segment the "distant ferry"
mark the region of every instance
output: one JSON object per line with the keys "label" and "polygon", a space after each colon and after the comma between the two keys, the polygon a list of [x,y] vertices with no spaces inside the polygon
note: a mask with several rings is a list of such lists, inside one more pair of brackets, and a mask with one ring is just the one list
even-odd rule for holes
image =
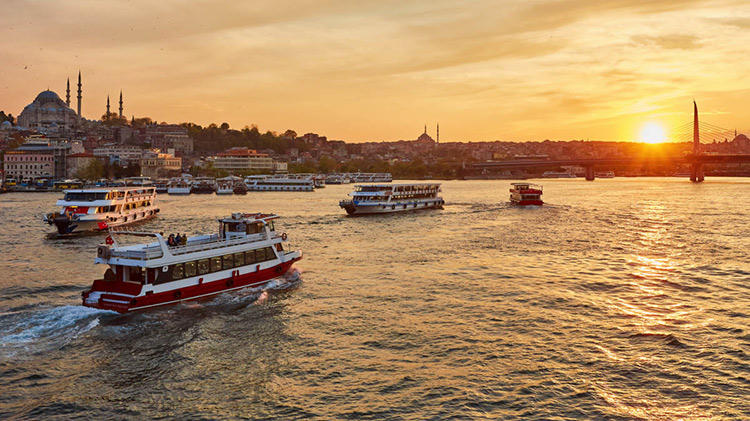
{"label": "distant ferry", "polygon": [[348,175],[352,182],[361,183],[365,182],[368,183],[377,183],[392,182],[392,173],[353,173]]}
{"label": "distant ferry", "polygon": [[[161,234],[113,231],[111,236],[107,238],[108,245],[98,246],[95,263],[109,265],[102,279],[95,280],[91,288],[83,293],[83,305],[123,313],[212,296],[224,292],[250,287],[261,287],[288,272],[293,264],[302,258],[301,250],[290,251],[284,250],[282,243],[288,239],[286,233],[275,232],[274,221],[279,216],[271,214],[246,214],[234,213],[231,217],[219,219],[219,234],[193,236],[188,238],[184,245],[169,246]],[[151,243],[126,246],[119,246],[116,239],[121,234],[150,237]]]}
{"label": "distant ferry", "polygon": [[126,186],[141,187],[146,187],[153,186],[154,184],[150,177],[127,177],[123,180]]}
{"label": "distant ferry", "polygon": [[190,192],[193,194],[211,194],[215,193],[218,187],[217,183],[215,179],[210,177],[196,177],[193,182]]}
{"label": "distant ferry", "polygon": [[430,183],[416,183],[410,184],[356,185],[354,191],[349,194],[353,199],[340,201],[339,206],[344,209],[350,215],[381,214],[423,209],[442,209],[444,201],[439,194],[441,190],[440,184]]}
{"label": "distant ferry", "polygon": [[562,171],[558,172],[554,171],[547,171],[542,174],[543,179],[544,178],[576,178],[578,177],[574,174],[568,172]]}
{"label": "distant ferry", "polygon": [[341,174],[331,174],[326,177],[326,184],[336,185],[339,184],[349,184],[350,180],[348,176]]}
{"label": "distant ferry", "polygon": [[607,171],[605,172],[599,172],[595,173],[595,177],[598,178],[613,178],[615,177],[615,173],[612,171]]}
{"label": "distant ferry", "polygon": [[188,195],[191,193],[191,189],[193,182],[192,177],[186,176],[181,177],[176,177],[169,180],[167,191],[169,195]]}
{"label": "distant ferry", "polygon": [[309,192],[314,191],[314,183],[312,179],[299,179],[284,177],[260,178],[262,177],[246,177],[245,182],[246,186],[249,191],[304,191]]}
{"label": "distant ferry", "polygon": [[142,221],[156,217],[159,210],[155,203],[156,196],[155,187],[144,187],[140,188],[84,189],[66,191],[63,198],[55,204],[62,207],[61,212],[56,212],[46,215],[44,219],[49,225],[55,225],[60,235],[72,234],[87,231],[98,231]]}
{"label": "distant ferry", "polygon": [[542,192],[542,186],[529,183],[520,183],[511,183],[512,188],[510,190],[510,200],[512,204],[523,206],[540,206],[544,204],[541,198]]}
{"label": "distant ferry", "polygon": [[157,194],[164,194],[168,193],[169,179],[163,178],[154,181],[154,186],[156,190]]}

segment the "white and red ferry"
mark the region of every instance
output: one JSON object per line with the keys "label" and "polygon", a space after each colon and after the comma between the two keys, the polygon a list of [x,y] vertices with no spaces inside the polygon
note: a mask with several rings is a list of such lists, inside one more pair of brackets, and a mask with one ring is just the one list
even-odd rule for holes
{"label": "white and red ferry", "polygon": [[[293,263],[302,258],[301,250],[284,250],[282,243],[288,239],[286,233],[279,233],[275,230],[274,221],[279,216],[271,214],[251,214],[233,213],[231,217],[219,219],[219,234],[190,236],[185,243],[175,246],[169,245],[161,234],[152,233],[111,231],[106,244],[98,247],[95,263],[109,265],[102,279],[95,280],[93,286],[83,293],[83,306],[112,310],[122,313],[207,297],[224,292],[249,287],[261,287],[288,272]],[[116,239],[122,234],[151,237],[153,242],[126,246],[119,246]]]}
{"label": "white and red ferry", "polygon": [[529,183],[520,183],[511,183],[512,187],[510,190],[510,200],[512,204],[524,206],[540,206],[544,204],[541,198],[542,192],[542,186]]}
{"label": "white and red ferry", "polygon": [[57,201],[56,205],[62,208],[60,212],[55,212],[45,215],[44,219],[48,224],[56,226],[59,235],[73,234],[88,231],[99,231],[146,220],[156,217],[159,211],[156,201],[156,191],[154,187],[125,187],[123,188],[102,188],[65,190],[63,198]]}

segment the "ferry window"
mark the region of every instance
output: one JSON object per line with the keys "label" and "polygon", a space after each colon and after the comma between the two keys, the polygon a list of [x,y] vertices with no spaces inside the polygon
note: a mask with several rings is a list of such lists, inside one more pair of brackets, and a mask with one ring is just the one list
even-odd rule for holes
{"label": "ferry window", "polygon": [[276,255],[272,247],[267,247],[265,248],[266,252],[266,258],[267,260],[271,260],[276,259]]}
{"label": "ferry window", "polygon": [[257,249],[256,251],[255,249],[256,257],[256,262],[262,262],[266,261],[265,254],[265,249]]}
{"label": "ferry window", "polygon": [[192,277],[196,275],[196,262],[187,262],[185,263],[184,264],[184,271],[185,277]]}
{"label": "ferry window", "polygon": [[144,279],[144,272],[143,268],[139,267],[130,267],[129,280],[130,282],[143,283]]}
{"label": "ferry window", "polygon": [[236,267],[242,266],[245,264],[244,261],[244,253],[238,253],[234,254],[234,263]]}
{"label": "ferry window", "polygon": [[210,271],[209,268],[209,260],[207,259],[202,259],[197,262],[197,264],[198,274],[202,275],[207,273]]}
{"label": "ferry window", "polygon": [[281,243],[277,243],[276,245],[276,249],[278,252],[282,252],[283,251],[283,247]]}
{"label": "ferry window", "polygon": [[212,257],[210,260],[210,264],[211,272],[221,271],[221,265],[222,261],[221,257]]}
{"label": "ferry window", "polygon": [[172,279],[175,280],[182,279],[184,276],[183,265],[181,264],[177,264],[173,266],[172,273]]}
{"label": "ferry window", "polygon": [[227,255],[223,256],[223,268],[226,269],[230,269],[234,267],[233,256],[234,255]]}
{"label": "ferry window", "polygon": [[251,264],[256,263],[255,255],[255,251],[253,250],[249,251],[246,251],[245,254],[245,264]]}
{"label": "ferry window", "polygon": [[247,230],[246,233],[249,234],[255,234],[261,232],[262,223],[258,222],[256,223],[250,224],[247,226]]}

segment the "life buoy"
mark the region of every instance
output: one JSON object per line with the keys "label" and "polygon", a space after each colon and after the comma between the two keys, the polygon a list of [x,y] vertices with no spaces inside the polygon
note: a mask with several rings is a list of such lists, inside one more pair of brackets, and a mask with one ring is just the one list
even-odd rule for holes
{"label": "life buoy", "polygon": [[286,239],[288,238],[286,233],[283,233],[281,236],[282,240],[284,241],[288,240]]}
{"label": "life buoy", "polygon": [[174,297],[176,298],[180,298],[181,296],[181,290],[176,290],[174,293]]}
{"label": "life buoy", "polygon": [[97,254],[98,256],[102,256],[103,254],[103,250],[102,248],[98,248],[97,250]]}

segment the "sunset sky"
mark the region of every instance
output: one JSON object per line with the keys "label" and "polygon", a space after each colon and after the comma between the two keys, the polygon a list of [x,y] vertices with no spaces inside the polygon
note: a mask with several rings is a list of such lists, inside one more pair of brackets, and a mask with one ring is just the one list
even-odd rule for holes
{"label": "sunset sky", "polygon": [[89,120],[103,115],[108,93],[114,105],[122,88],[127,118],[147,116],[164,122],[228,123],[235,128],[256,124],[262,130],[312,132],[347,141],[415,140],[426,123],[431,136],[440,122],[441,141],[526,140],[636,140],[643,125],[679,126],[691,120],[692,100],[697,100],[704,121],[746,133],[750,126],[750,34],[750,1],[629,0],[590,1],[304,0],[206,0],[112,1],[90,0],[5,0],[0,15],[0,109],[17,116],[47,86],[64,98],[66,78],[70,77],[73,92],[79,68],[83,74],[83,114]]}

